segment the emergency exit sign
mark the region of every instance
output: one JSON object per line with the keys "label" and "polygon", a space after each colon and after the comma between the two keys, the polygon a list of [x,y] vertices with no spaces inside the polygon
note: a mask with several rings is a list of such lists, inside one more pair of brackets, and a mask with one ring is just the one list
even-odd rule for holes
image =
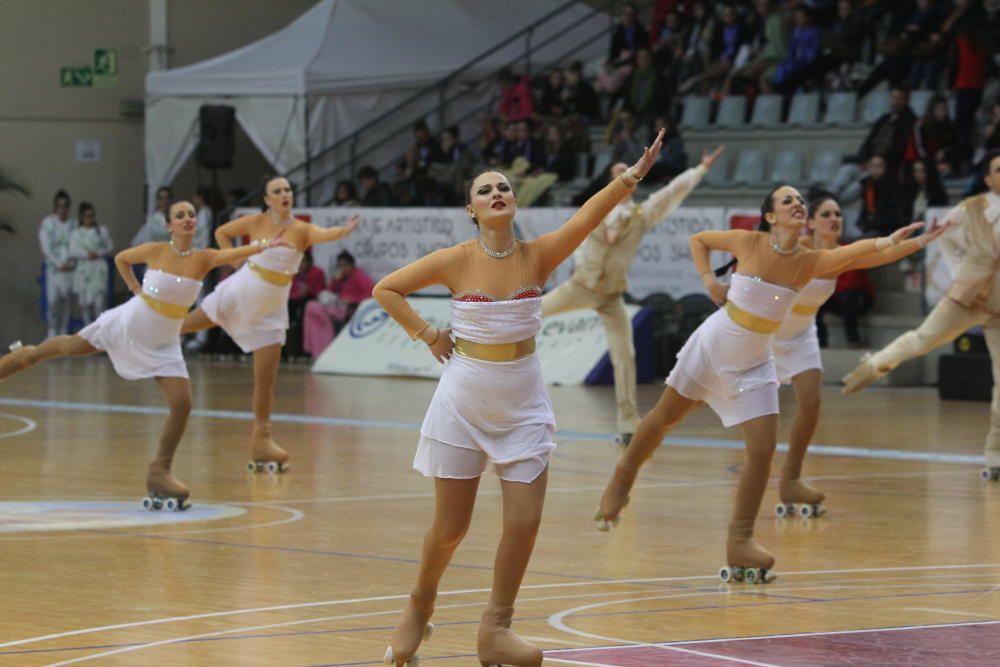
{"label": "emergency exit sign", "polygon": [[93,84],[93,72],[90,66],[74,67],[69,66],[60,68],[60,87],[91,87]]}

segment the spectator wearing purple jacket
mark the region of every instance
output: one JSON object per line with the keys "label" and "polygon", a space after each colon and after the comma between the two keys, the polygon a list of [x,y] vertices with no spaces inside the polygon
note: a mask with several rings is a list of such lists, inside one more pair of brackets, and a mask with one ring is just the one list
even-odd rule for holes
{"label": "spectator wearing purple jacket", "polygon": [[785,57],[779,63],[775,71],[772,82],[762,81],[767,88],[771,83],[776,88],[785,92],[783,87],[788,79],[797,79],[793,75],[813,62],[820,50],[821,44],[821,34],[819,28],[812,25],[811,16],[807,7],[803,5],[799,5],[794,8],[793,21],[794,27]]}

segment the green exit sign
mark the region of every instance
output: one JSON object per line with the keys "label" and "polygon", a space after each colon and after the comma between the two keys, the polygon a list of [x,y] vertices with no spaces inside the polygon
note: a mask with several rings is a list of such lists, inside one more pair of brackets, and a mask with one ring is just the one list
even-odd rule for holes
{"label": "green exit sign", "polygon": [[118,78],[118,67],[117,50],[109,48],[99,48],[94,50],[93,67],[94,80],[93,85],[104,87],[116,86]]}
{"label": "green exit sign", "polygon": [[62,67],[60,70],[60,83],[61,87],[91,87],[93,84],[93,72],[90,66],[84,66],[82,67]]}

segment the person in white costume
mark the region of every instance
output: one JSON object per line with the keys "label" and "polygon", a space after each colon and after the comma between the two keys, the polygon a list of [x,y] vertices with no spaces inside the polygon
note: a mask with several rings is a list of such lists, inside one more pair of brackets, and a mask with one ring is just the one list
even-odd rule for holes
{"label": "person in white costume", "polygon": [[81,202],[78,212],[80,223],[71,236],[70,254],[75,262],[73,277],[73,291],[77,298],[84,325],[92,323],[105,308],[108,289],[108,269],[107,258],[113,250],[113,244],[107,228],[97,222],[94,206],[87,202]]}
{"label": "person in white costume", "polygon": [[991,359],[994,384],[990,415],[990,425],[985,444],[986,469],[981,473],[985,480],[1000,481],[1000,150],[992,150],[983,159],[985,170],[983,178],[988,188],[987,192],[964,200],[948,214],[947,220],[958,228],[941,239],[942,252],[951,269],[953,281],[945,297],[940,300],[917,329],[906,332],[884,348],[862,359],[861,364],[844,378],[844,394],[857,393],[904,361],[924,355],[936,348],[952,341],[973,326],[982,326]]}
{"label": "person in white costume", "polygon": [[[102,313],[98,319],[75,335],[56,336],[36,346],[12,345],[12,352],[0,358],[0,379],[48,360],[68,356],[85,356],[106,352],[119,376],[126,380],[155,379],[167,399],[169,413],[161,434],[157,453],[147,472],[146,483],[148,495],[143,504],[148,508],[184,509],[190,490],[171,473],[173,458],[185,429],[191,406],[191,388],[180,345],[181,323],[200,290],[202,278],[215,267],[249,257],[269,248],[287,246],[288,242],[280,238],[236,249],[218,250],[194,250],[191,243],[196,229],[195,208],[189,202],[178,202],[169,208],[169,242],[145,244],[119,252],[115,258],[116,267],[134,296],[126,303]],[[138,282],[132,268],[136,263],[148,266],[141,286]]]}
{"label": "person in white costume", "polygon": [[[542,317],[584,308],[594,309],[600,316],[606,332],[610,357],[614,372],[614,385],[617,407],[617,443],[626,447],[639,421],[636,393],[636,371],[632,329],[623,296],[627,288],[627,274],[644,236],[678,207],[711,168],[725,147],[721,146],[710,153],[705,151],[699,165],[682,173],[652,194],[640,205],[630,197],[616,207],[587,238],[577,253],[578,260],[571,278],[543,297]],[[610,166],[611,180],[618,178],[628,167],[623,162]]]}
{"label": "person in white costume", "polygon": [[[753,527],[767,483],[771,459],[777,442],[778,381],[771,349],[773,336],[790,311],[800,289],[816,276],[832,273],[856,259],[899,243],[921,225],[909,225],[889,237],[865,240],[831,250],[808,250],[797,242],[807,214],[803,197],[788,185],[776,187],[767,196],[761,208],[761,220],[769,224],[769,232],[737,230],[699,232],[690,238],[693,261],[712,299],[726,306],[710,316],[690,337],[679,353],[660,400],[641,422],[632,441],[621,457],[603,494],[596,518],[602,531],[617,522],[640,469],[670,431],[693,409],[705,401],[727,427],[741,425],[746,445],[746,458],[740,474],[726,548],[727,565],[720,573],[724,581],[766,582],[773,578],[774,557],[753,540]],[[734,254],[740,267],[728,287],[719,283],[708,263],[711,249]]]}
{"label": "person in white costume", "polygon": [[250,261],[238,263],[236,272],[218,285],[186,319],[182,330],[185,334],[220,326],[245,353],[252,353],[254,361],[254,382],[253,401],[254,421],[251,438],[251,470],[266,469],[273,472],[284,470],[289,454],[272,439],[271,418],[275,382],[288,326],[288,301],[291,285],[305,250],[314,245],[345,238],[357,227],[359,220],[355,215],[342,227],[322,228],[292,217],[294,195],[287,178],[277,177],[266,181],[264,201],[268,210],[242,217],[219,226],[214,232],[219,248],[231,248],[235,239],[247,237],[255,241],[265,241],[280,234],[289,242],[286,247],[272,248]]}
{"label": "person in white costume", "polygon": [[173,200],[172,189],[167,186],[160,186],[156,192],[156,209],[148,214],[143,224],[133,237],[130,245],[137,246],[145,243],[156,242],[168,242],[170,237],[166,225],[169,208]]}
{"label": "person in white costume", "polygon": [[[782,469],[779,487],[779,502],[775,511],[780,518],[797,512],[804,518],[818,516],[824,511],[821,504],[826,497],[823,493],[801,479],[802,465],[818,423],[820,411],[823,367],[815,318],[820,308],[834,293],[838,275],[850,270],[873,268],[892,263],[917,252],[936,239],[947,229],[947,224],[931,230],[927,233],[879,252],[856,260],[835,272],[813,278],[799,292],[788,315],[775,334],[773,348],[778,379],[781,384],[792,384],[796,398],[796,410],[788,440],[788,450]],[[800,243],[805,249],[828,250],[837,248],[844,223],[842,211],[833,193],[820,193],[810,202],[807,223],[809,234],[800,238]]]}
{"label": "person in white costume", "polygon": [[77,220],[69,216],[71,201],[67,191],[59,190],[54,197],[53,212],[42,220],[39,231],[39,241],[46,267],[46,289],[48,338],[67,334],[72,310],[73,273],[75,266],[75,262],[70,253],[70,240],[77,225]]}
{"label": "person in white costume", "polygon": [[[437,251],[385,277],[375,286],[374,298],[413,338],[422,340],[439,361],[447,362],[421,428],[414,468],[435,480],[436,507],[432,524],[425,535],[419,574],[409,602],[393,634],[383,661],[396,666],[415,664],[418,646],[430,633],[435,600],[442,575],[469,526],[481,475],[487,469],[499,475],[503,500],[503,531],[496,555],[492,590],[477,632],[477,654],[481,665],[541,666],[542,651],[517,636],[510,628],[515,601],[535,542],[543,508],[549,456],[555,445],[555,420],[538,359],[534,353],[534,336],[541,327],[541,287],[554,269],[576,249],[649,170],[662,146],[662,130],[640,160],[589,200],[564,226],[529,242],[516,241],[512,226],[518,203],[507,177],[493,170],[479,175],[470,186],[466,210],[479,227],[480,238]],[[433,328],[406,302],[406,295],[433,285],[445,285],[452,294],[451,328]]]}

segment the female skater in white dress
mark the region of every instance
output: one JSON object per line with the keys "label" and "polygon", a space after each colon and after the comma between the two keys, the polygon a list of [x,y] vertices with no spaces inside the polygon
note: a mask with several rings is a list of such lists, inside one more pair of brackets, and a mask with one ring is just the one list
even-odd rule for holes
{"label": "female skater in white dress", "polygon": [[[801,289],[789,313],[774,336],[773,349],[778,379],[781,384],[792,384],[796,398],[796,411],[789,437],[789,447],[782,469],[776,514],[781,517],[796,513],[805,518],[819,516],[825,510],[820,506],[826,495],[800,479],[803,461],[817,426],[820,412],[823,369],[815,318],[820,308],[834,293],[838,275],[849,270],[872,268],[892,263],[917,252],[936,239],[948,228],[943,224],[924,234],[872,255],[855,260],[836,272],[814,278]],[[843,214],[835,197],[830,193],[820,193],[810,202],[807,226],[810,233],[800,238],[799,243],[807,249],[827,250],[837,248],[844,225]]]}
{"label": "female skater in white dress", "polygon": [[[423,422],[414,468],[435,479],[435,516],[425,536],[418,580],[384,657],[387,664],[415,664],[417,648],[428,634],[440,579],[469,526],[481,474],[488,469],[500,476],[503,499],[503,532],[496,556],[492,591],[478,630],[477,654],[481,664],[535,667],[542,663],[542,652],[510,631],[513,607],[534,545],[542,513],[550,452],[554,449],[555,419],[534,348],[534,336],[541,327],[541,289],[554,269],[577,248],[618,203],[625,199],[655,160],[662,144],[663,131],[635,165],[594,196],[560,229],[528,242],[515,241],[513,230],[516,200],[507,177],[496,171],[482,173],[472,183],[467,211],[479,226],[481,237],[431,254],[385,277],[375,288],[374,297],[409,334],[429,345],[434,356],[447,364]],[[409,306],[405,295],[440,283],[452,292],[451,329],[434,329]]]}
{"label": "female skater in white dress", "polygon": [[[166,243],[147,243],[120,252],[115,258],[116,267],[134,296],[129,301],[100,315],[97,320],[74,335],[56,336],[36,346],[11,346],[15,350],[0,359],[0,379],[48,360],[66,356],[86,356],[106,351],[117,373],[126,380],[154,378],[166,397],[170,412],[163,427],[156,456],[149,467],[146,480],[148,497],[144,504],[149,508],[184,509],[189,489],[170,472],[173,457],[185,429],[191,406],[190,384],[180,345],[180,331],[183,320],[198,294],[202,278],[215,267],[250,257],[270,247],[278,248],[288,243],[277,237],[269,244],[259,243],[236,249],[222,250],[196,250],[191,247],[197,224],[195,209],[190,203],[181,201],[170,206],[167,224],[171,240]],[[146,264],[148,268],[140,287],[132,270],[134,264]]]}
{"label": "female skater in white dress", "polygon": [[[789,312],[799,290],[815,277],[836,271],[853,260],[899,243],[920,226],[910,225],[885,238],[866,240],[832,250],[809,250],[799,246],[798,237],[806,219],[805,201],[795,188],[782,185],[769,193],[761,209],[762,219],[770,225],[769,233],[739,230],[699,232],[690,239],[693,260],[713,300],[726,306],[709,317],[692,335],[677,356],[677,363],[666,382],[667,386],[656,406],[643,419],[631,443],[622,455],[602,497],[596,519],[603,531],[616,522],[639,470],[663,440],[664,435],[702,402],[707,402],[726,427],[741,425],[746,443],[746,461],[740,475],[726,549],[728,566],[722,572],[724,580],[744,578],[751,583],[773,579],[773,556],[753,541],[753,526],[762,499],[777,438],[778,384],[771,348],[773,336]],[[717,282],[709,263],[710,249],[734,254],[740,267],[728,287]]]}
{"label": "female skater in white dress", "polygon": [[272,439],[271,418],[275,382],[288,326],[288,301],[291,285],[305,250],[312,246],[344,238],[357,227],[359,220],[354,216],[342,227],[322,228],[292,217],[293,191],[285,177],[269,179],[265,186],[266,212],[241,217],[216,228],[215,237],[220,248],[232,248],[234,239],[248,237],[255,241],[264,241],[280,234],[291,246],[270,249],[244,264],[230,277],[222,281],[185,320],[182,330],[184,334],[220,326],[245,353],[254,353],[253,426],[251,440],[251,469],[282,470],[290,455]]}

